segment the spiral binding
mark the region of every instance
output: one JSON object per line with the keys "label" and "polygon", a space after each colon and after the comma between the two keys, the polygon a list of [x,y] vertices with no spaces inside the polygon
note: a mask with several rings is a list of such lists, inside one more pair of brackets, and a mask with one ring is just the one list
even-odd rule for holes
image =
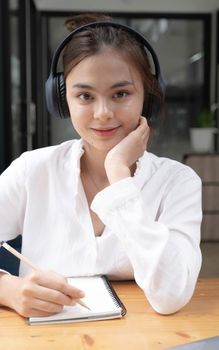
{"label": "spiral binding", "polygon": [[106,287],[106,288],[111,296],[116,306],[121,308],[121,314],[122,316],[126,315],[127,311],[124,305],[119,297],[115,291],[112,285],[107,277],[108,276],[102,275],[101,277],[103,280]]}

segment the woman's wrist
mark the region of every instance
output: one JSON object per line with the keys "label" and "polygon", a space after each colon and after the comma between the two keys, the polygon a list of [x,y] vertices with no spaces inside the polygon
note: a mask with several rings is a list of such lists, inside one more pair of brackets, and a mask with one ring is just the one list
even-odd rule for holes
{"label": "woman's wrist", "polygon": [[12,308],[10,302],[10,300],[11,290],[13,294],[15,291],[13,287],[13,282],[12,280],[16,278],[15,276],[11,275],[6,272],[0,271],[0,305],[5,306]]}
{"label": "woman's wrist", "polygon": [[123,165],[119,165],[111,164],[113,165],[108,164],[105,168],[106,169],[106,173],[110,184],[112,184],[124,179],[131,176],[131,172],[129,168],[129,167]]}

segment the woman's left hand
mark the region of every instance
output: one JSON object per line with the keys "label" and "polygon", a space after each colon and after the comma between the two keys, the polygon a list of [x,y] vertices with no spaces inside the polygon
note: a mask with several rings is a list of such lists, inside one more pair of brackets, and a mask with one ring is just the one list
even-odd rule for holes
{"label": "woman's left hand", "polygon": [[150,129],[148,125],[145,117],[140,117],[140,121],[138,127],[133,131],[128,134],[125,138],[109,151],[106,157],[105,162],[105,167],[108,179],[111,184],[131,175],[130,167],[142,156],[147,146],[148,141],[150,132]]}

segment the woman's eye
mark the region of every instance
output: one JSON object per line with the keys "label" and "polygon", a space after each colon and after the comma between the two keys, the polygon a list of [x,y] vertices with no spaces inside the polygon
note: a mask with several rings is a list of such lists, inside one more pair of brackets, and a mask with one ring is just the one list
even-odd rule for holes
{"label": "woman's eye", "polygon": [[78,96],[79,99],[87,101],[88,100],[92,99],[91,95],[88,93],[80,93]]}
{"label": "woman's eye", "polygon": [[120,91],[116,93],[115,93],[114,97],[117,98],[122,98],[128,96],[128,93],[124,91]]}

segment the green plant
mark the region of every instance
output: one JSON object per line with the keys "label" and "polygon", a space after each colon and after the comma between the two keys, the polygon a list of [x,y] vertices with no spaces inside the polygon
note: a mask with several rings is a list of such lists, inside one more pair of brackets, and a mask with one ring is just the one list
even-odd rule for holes
{"label": "green plant", "polygon": [[199,128],[206,128],[215,127],[215,122],[214,113],[208,110],[204,110],[202,111],[201,111],[197,118],[196,122],[196,126]]}

